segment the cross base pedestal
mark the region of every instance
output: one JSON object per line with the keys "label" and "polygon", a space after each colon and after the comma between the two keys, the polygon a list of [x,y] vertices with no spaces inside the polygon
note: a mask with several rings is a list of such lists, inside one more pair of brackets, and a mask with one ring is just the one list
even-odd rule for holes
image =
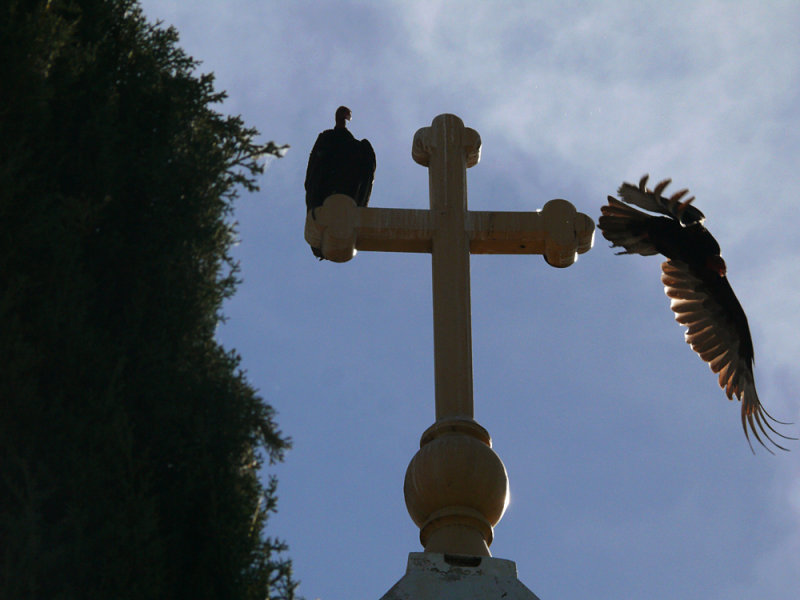
{"label": "cross base pedestal", "polygon": [[537,596],[518,580],[516,565],[513,561],[495,558],[427,553],[410,553],[406,573],[380,600],[539,600]]}

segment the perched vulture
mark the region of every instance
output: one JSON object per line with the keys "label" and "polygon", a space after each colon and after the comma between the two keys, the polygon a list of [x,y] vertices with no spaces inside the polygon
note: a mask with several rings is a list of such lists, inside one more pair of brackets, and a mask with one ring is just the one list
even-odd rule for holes
{"label": "perched vulture", "polygon": [[[719,377],[719,384],[730,400],[735,395],[741,402],[741,421],[750,449],[750,431],[760,444],[772,452],[762,439],[783,450],[787,450],[771,438],[771,434],[792,440],[774,429],[773,423],[786,424],[772,418],[760,403],[754,382],[753,369],[754,351],[746,316],[727,279],[725,261],[721,258],[719,244],[703,225],[704,215],[691,204],[695,197],[683,200],[689,190],[683,189],[668,198],[660,196],[671,180],[661,181],[652,191],[646,187],[648,176],[644,175],[637,187],[626,182],[617,190],[621,200],[609,196],[598,224],[605,238],[615,247],[625,248],[617,254],[664,255],[668,260],[662,263],[662,281],[677,321],[688,328],[685,333],[685,340]],[[633,205],[665,216],[654,216],[628,206]]]}
{"label": "perched vulture", "polygon": [[325,199],[332,194],[339,193],[347,195],[354,199],[358,206],[367,206],[370,197],[376,166],[376,158],[371,144],[366,140],[356,140],[346,126],[346,121],[351,119],[351,110],[341,105],[335,113],[335,127],[320,133],[310,154],[305,180],[306,200],[307,210],[312,210],[322,205]]}

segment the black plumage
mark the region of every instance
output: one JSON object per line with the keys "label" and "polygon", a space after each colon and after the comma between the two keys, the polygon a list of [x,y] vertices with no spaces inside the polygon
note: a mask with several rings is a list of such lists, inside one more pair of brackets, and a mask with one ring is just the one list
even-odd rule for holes
{"label": "black plumage", "polygon": [[376,165],[375,152],[367,139],[357,140],[347,128],[345,122],[351,118],[351,110],[342,106],[337,109],[335,117],[335,127],[320,133],[310,154],[305,180],[306,200],[307,210],[312,210],[322,205],[327,196],[338,193],[347,195],[354,199],[358,206],[367,206],[371,193]]}
{"label": "black plumage", "polygon": [[[617,193],[622,200],[609,196],[607,205],[602,207],[598,225],[604,236],[615,247],[625,248],[619,254],[663,255],[669,259],[662,264],[662,281],[677,321],[686,327],[685,340],[719,377],[719,384],[729,399],[735,397],[741,401],[741,421],[749,444],[751,432],[758,442],[771,451],[764,440],[781,449],[787,450],[772,439],[771,434],[787,439],[792,439],[776,431],[772,423],[781,423],[770,416],[761,404],[756,391],[753,373],[754,351],[747,318],[727,279],[725,261],[721,258],[719,244],[703,224],[705,215],[692,205],[693,197],[683,200],[688,191],[684,189],[667,198],[660,196],[671,180],[662,181],[652,191],[646,187],[648,176],[644,175],[638,186],[624,182]],[[665,216],[655,216],[628,206],[633,205]]]}

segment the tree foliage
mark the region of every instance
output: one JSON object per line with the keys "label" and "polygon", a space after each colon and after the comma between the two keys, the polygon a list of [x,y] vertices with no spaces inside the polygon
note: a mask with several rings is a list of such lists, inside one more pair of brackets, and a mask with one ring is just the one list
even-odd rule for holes
{"label": "tree foliage", "polygon": [[176,30],[146,23],[135,0],[8,0],[0,11],[0,392],[0,598],[290,598],[295,588],[283,543],[266,536],[263,528],[276,500],[274,479],[264,486],[256,476],[262,463],[280,460],[289,442],[277,428],[272,412],[240,372],[238,355],[222,348],[214,339],[223,300],[234,292],[237,269],[228,252],[235,235],[229,218],[238,189],[255,190],[261,153],[281,154],[276,144],[256,145],[257,132],[236,118],[212,110],[225,96],[214,90],[212,75],[196,75],[197,63],[178,47]]}

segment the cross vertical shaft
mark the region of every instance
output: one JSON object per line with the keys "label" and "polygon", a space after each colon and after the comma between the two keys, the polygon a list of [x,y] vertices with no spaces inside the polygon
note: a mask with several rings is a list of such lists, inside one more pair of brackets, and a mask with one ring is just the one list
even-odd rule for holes
{"label": "cross vertical shaft", "polygon": [[429,167],[429,186],[430,206],[434,226],[432,244],[432,273],[436,420],[455,417],[473,418],[473,390],[470,293],[470,242],[466,228],[467,201],[466,168],[477,163],[481,139],[475,131],[464,127],[460,119],[452,114],[433,121],[431,127],[421,129],[415,137],[414,149],[426,151],[414,153],[415,159]]}
{"label": "cross vertical shaft", "polygon": [[414,137],[412,155],[419,164],[428,167],[428,178],[431,212],[433,219],[433,238],[431,242],[431,260],[432,266],[434,371],[436,402],[436,420],[455,417],[471,419],[473,415],[472,390],[472,330],[470,322],[469,247],[470,242],[467,230],[467,168],[477,164],[480,153],[480,137],[474,129],[466,128],[461,120],[454,115],[442,115],[429,126],[420,129]]}

